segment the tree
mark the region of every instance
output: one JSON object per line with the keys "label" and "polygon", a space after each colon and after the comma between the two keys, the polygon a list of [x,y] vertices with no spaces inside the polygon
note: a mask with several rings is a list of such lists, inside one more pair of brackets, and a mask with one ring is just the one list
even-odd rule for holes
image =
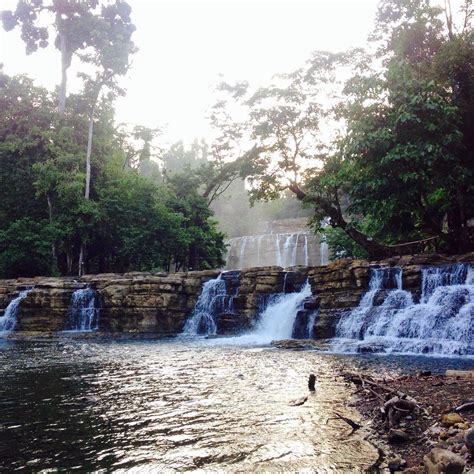
{"label": "tree", "polygon": [[[444,9],[432,7],[424,0],[387,0],[381,3],[373,38],[377,46],[375,52],[355,50],[340,54],[316,52],[304,68],[290,74],[276,77],[273,85],[239,97],[240,104],[249,107],[243,142],[250,141],[251,145],[242,155],[242,173],[253,186],[252,195],[259,199],[275,199],[287,188],[313,210],[312,224],[318,229],[322,220],[339,229],[365,249],[371,258],[379,258],[403,251],[402,242],[438,237],[444,251],[455,252],[472,248],[467,221],[474,216],[472,119],[474,90],[473,32],[470,26],[472,3],[468,0],[464,3],[462,28],[456,31],[449,6]],[[340,133],[328,141],[320,125],[324,120],[340,126]]]}
{"label": "tree", "polygon": [[[55,30],[56,36],[53,43],[60,52],[61,56],[61,79],[58,96],[58,112],[61,118],[64,114],[66,101],[67,73],[72,61],[73,56],[86,48],[90,47],[92,37],[98,26],[95,11],[99,4],[99,0],[86,0],[82,1],[68,0],[19,0],[15,11],[6,10],[1,13],[4,29],[8,32],[19,26],[21,32],[21,36],[25,44],[27,54],[31,54],[39,49],[49,47],[51,30]],[[49,25],[45,26],[40,22],[40,18],[44,13],[48,16]]]}
{"label": "tree", "polygon": [[[81,55],[82,61],[95,67],[96,71],[93,75],[81,73],[84,80],[84,93],[88,101],[88,122],[89,120],[86,159],[86,174],[84,195],[86,200],[90,200],[92,142],[93,138],[94,116],[99,98],[104,89],[108,90],[107,100],[111,101],[116,94],[123,94],[117,83],[117,76],[123,75],[128,71],[130,56],[136,50],[131,38],[135,28],[130,19],[131,8],[126,2],[117,2],[102,7],[101,16],[98,20],[97,30],[95,30],[91,44],[92,50]],[[78,265],[79,275],[83,275],[86,246],[84,241],[81,246]]]}

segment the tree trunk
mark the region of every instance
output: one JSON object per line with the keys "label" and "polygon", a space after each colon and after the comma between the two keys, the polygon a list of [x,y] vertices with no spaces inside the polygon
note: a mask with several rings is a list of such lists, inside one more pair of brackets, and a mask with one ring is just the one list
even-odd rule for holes
{"label": "tree trunk", "polygon": [[84,266],[85,268],[85,246],[84,242],[81,242],[80,252],[79,254],[78,271],[78,275],[79,277],[84,275],[85,271]]}
{"label": "tree trunk", "polygon": [[[87,145],[86,160],[86,174],[85,191],[84,196],[86,200],[90,200],[90,193],[91,171],[91,154],[93,134],[94,117],[95,103],[90,110],[89,116],[88,139]],[[85,244],[83,240],[81,243],[78,266],[78,273],[80,277],[84,274],[85,260]]]}
{"label": "tree trunk", "polygon": [[[54,240],[51,245],[51,255],[52,259],[51,266],[51,271],[52,275],[56,275],[58,272],[58,266],[57,257],[56,244]],[[47,195],[48,213],[50,226],[51,225],[53,224],[53,212],[51,199],[48,193]]]}
{"label": "tree trunk", "polygon": [[[367,251],[369,259],[380,259],[391,256],[391,249],[383,245],[362,233],[345,220],[341,209],[336,190],[333,204],[322,198],[311,197],[311,200],[314,204],[325,212],[330,219],[331,226],[340,228],[353,240],[361,246]],[[306,193],[300,188],[296,182],[292,182],[288,187],[295,195],[297,199],[302,201],[307,198]]]}
{"label": "tree trunk", "polygon": [[88,139],[86,157],[86,175],[85,192],[84,196],[86,200],[90,200],[90,192],[91,170],[91,153],[93,133],[93,118],[95,106],[93,106],[89,115]]}
{"label": "tree trunk", "polygon": [[58,113],[60,118],[64,117],[66,100],[67,78],[67,70],[70,64],[70,55],[68,54],[66,37],[62,34],[60,34],[60,40],[61,62],[61,82],[59,87],[58,98]]}

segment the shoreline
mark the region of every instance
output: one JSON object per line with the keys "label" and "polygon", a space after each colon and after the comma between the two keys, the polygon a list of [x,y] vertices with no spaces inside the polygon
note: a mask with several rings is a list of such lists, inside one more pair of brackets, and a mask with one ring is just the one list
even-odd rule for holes
{"label": "shoreline", "polygon": [[[340,376],[345,379],[347,384],[356,389],[350,403],[360,414],[365,423],[363,428],[370,431],[367,440],[384,453],[380,466],[385,466],[392,472],[423,473],[428,472],[427,463],[449,458],[453,462],[464,462],[464,473],[474,469],[474,450],[467,447],[466,432],[474,430],[474,371],[450,371],[453,375],[434,375],[429,371],[401,375],[377,376],[369,370],[347,373],[341,368]],[[390,401],[395,397],[401,398],[400,406],[390,413]],[[454,470],[448,472],[463,472]],[[467,404],[472,404],[463,408]]]}

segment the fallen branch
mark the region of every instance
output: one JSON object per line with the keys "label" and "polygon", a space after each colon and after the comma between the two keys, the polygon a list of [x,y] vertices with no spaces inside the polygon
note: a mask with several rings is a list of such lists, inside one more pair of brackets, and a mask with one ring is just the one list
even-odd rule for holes
{"label": "fallen branch", "polygon": [[332,419],[340,419],[349,425],[352,429],[352,431],[355,431],[361,428],[363,426],[348,418],[343,416],[336,412],[333,412],[336,417],[327,418],[326,425],[328,421]]}
{"label": "fallen branch", "polygon": [[474,409],[474,401],[472,401],[463,404],[455,408],[454,411],[457,412],[472,410]]}

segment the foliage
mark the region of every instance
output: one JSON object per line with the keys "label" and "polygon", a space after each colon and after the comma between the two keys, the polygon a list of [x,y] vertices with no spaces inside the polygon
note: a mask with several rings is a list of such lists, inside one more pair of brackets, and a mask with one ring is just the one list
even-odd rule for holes
{"label": "foliage", "polygon": [[[304,67],[290,74],[276,76],[269,86],[253,92],[247,87],[223,85],[230,98],[246,109],[247,119],[236,121],[240,135],[250,145],[241,154],[241,172],[252,186],[252,197],[262,200],[277,199],[288,189],[313,210],[312,223],[317,231],[323,221],[338,229],[336,241],[341,242],[341,230],[374,258],[391,255],[390,245],[438,236],[445,252],[460,252],[472,249],[472,235],[467,224],[474,215],[474,35],[471,24],[473,13],[471,0],[466,0],[461,11],[461,23],[457,28],[448,2],[445,8],[435,7],[425,0],[385,0],[380,3],[371,51],[353,50],[337,54],[316,51]],[[330,138],[324,126],[328,122],[340,132]]]}
{"label": "foliage", "polygon": [[332,255],[334,259],[345,258],[355,258],[366,259],[368,255],[364,248],[363,248],[352,239],[341,229],[336,227],[335,228],[329,227],[323,231]]}
{"label": "foliage", "polygon": [[[113,110],[107,100],[100,101],[97,107],[91,171],[91,201],[84,198],[85,145],[87,141],[88,103],[82,94],[70,95],[61,128],[57,128],[54,96],[44,89],[35,87],[31,80],[23,76],[13,77],[1,75],[0,103],[3,113],[0,117],[0,193],[0,276],[11,277],[55,274],[58,268],[61,274],[76,274],[81,243],[86,242],[88,271],[97,272],[168,269],[174,264],[183,269],[211,268],[222,264],[223,236],[217,229],[205,199],[197,193],[196,176],[187,179],[178,175],[166,182],[161,173],[156,180],[143,173],[138,160],[124,167],[127,152],[141,157],[141,163],[148,160],[146,145],[139,141],[133,151],[131,142],[125,146],[122,133],[114,125]],[[54,261],[52,254],[53,245],[55,249]]]}

